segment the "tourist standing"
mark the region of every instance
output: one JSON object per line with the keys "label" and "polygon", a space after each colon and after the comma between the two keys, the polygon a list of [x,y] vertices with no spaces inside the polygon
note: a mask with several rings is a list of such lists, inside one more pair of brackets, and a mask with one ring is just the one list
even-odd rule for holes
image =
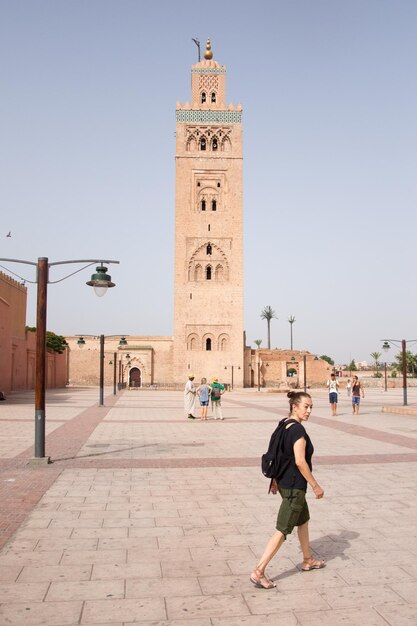
{"label": "tourist standing", "polygon": [[351,384],[350,377],[347,381],[346,389],[347,391],[347,396],[350,397],[351,395],[351,390],[352,386]]}
{"label": "tourist standing", "polygon": [[197,390],[197,395],[198,393],[201,409],[201,420],[206,422],[207,418],[208,408],[209,403],[209,399],[212,389],[207,383],[206,378],[202,378],[201,383]]}
{"label": "tourist standing", "polygon": [[362,383],[359,381],[358,376],[354,375],[352,383],[352,415],[359,415],[360,399],[365,397],[364,390]]}
{"label": "tourist standing", "polygon": [[219,419],[222,420],[224,419],[222,414],[221,405],[221,397],[225,391],[225,387],[219,383],[218,378],[213,378],[211,389],[211,396],[213,416],[215,420]]}
{"label": "tourist standing", "polygon": [[331,406],[333,416],[336,416],[337,412],[338,394],[339,387],[339,383],[336,378],[335,373],[332,373],[330,380],[327,381],[326,385],[329,389],[329,402]]}
{"label": "tourist standing", "polygon": [[194,374],[188,374],[188,380],[185,386],[184,393],[184,409],[189,419],[195,419],[194,412],[195,412],[196,392],[196,388],[194,384]]}
{"label": "tourist standing", "polygon": [[265,571],[268,564],[278,551],[288,536],[297,525],[298,537],[303,555],[303,563],[301,567],[302,571],[308,571],[322,568],[326,565],[325,561],[316,559],[312,554],[310,545],[308,524],[310,517],[306,497],[307,484],[311,486],[316,498],[320,499],[324,496],[324,492],[312,474],[312,457],[314,450],[312,443],[302,423],[308,421],[313,406],[311,396],[304,392],[289,391],[288,395],[290,407],[290,412],[287,420],[291,422],[285,427],[284,451],[287,456],[291,457],[291,462],[279,481],[279,486],[274,478],[271,483],[271,493],[276,494],[278,490],[283,499],[277,516],[276,531],[268,542],[261,558],[250,576],[250,580],[257,588],[270,589],[276,587],[275,583],[266,576]]}

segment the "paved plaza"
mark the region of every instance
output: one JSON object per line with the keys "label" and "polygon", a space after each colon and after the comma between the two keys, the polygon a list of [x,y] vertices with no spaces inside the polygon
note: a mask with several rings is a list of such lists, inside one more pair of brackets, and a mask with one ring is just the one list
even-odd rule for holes
{"label": "paved plaza", "polygon": [[[302,559],[296,536],[290,536],[267,571],[277,584],[276,590],[257,590],[248,577],[273,530],[280,497],[267,494],[268,482],[260,473],[260,457],[279,418],[287,414],[288,401],[284,394],[237,390],[223,396],[224,421],[187,420],[183,414],[183,393],[151,390],[125,391],[115,397],[107,388],[104,407],[97,406],[98,389],[67,389],[48,392],[46,452],[54,462],[47,466],[27,465],[33,453],[34,410],[32,393],[16,393],[0,404],[0,499],[0,626],[330,626],[409,626],[417,624],[417,526],[416,522],[417,416],[382,412],[382,406],[401,406],[402,390],[367,390],[359,416],[353,418],[349,401],[342,393],[338,417],[332,418],[325,390],[312,390],[314,409],[307,427],[315,447],[314,473],[325,491],[324,500],[316,500],[308,493],[311,516],[311,541],[315,555],[328,561],[326,569],[305,573],[299,570]],[[409,390],[409,403],[417,402],[417,391]]]}

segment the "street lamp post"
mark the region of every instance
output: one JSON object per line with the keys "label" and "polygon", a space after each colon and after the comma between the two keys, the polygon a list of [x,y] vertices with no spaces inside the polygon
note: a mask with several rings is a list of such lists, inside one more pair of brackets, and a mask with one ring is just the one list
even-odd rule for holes
{"label": "street lamp post", "polygon": [[308,392],[307,391],[307,380],[306,361],[306,354],[304,354],[303,357],[303,369],[304,387],[304,393]]}
{"label": "street lamp post", "polygon": [[[237,366],[232,365],[230,366],[229,366],[231,369],[231,388],[233,391],[234,383],[234,368],[237,367],[238,370],[240,370],[240,366]],[[228,369],[228,366],[226,366],[223,368],[226,370]]]}
{"label": "street lamp post", "polygon": [[[106,338],[111,338],[120,337],[119,346],[124,346],[128,344],[125,337],[129,335],[108,335],[106,336],[102,334],[99,338],[100,340],[99,371],[99,406],[104,406],[104,366],[105,354],[104,350]],[[77,344],[79,348],[83,348],[85,345],[84,337],[96,337],[96,335],[91,335],[85,334],[83,335],[76,335],[79,337]],[[113,392],[116,396],[116,363],[117,353],[114,351],[114,366],[113,375],[114,381]]]}
{"label": "street lamp post", "polygon": [[385,339],[380,341],[384,342],[382,348],[386,352],[391,348],[390,343],[398,346],[401,344],[402,355],[403,385],[403,405],[407,406],[408,402],[407,397],[407,352],[406,348],[408,343],[417,343],[417,340],[408,340],[404,339],[400,340]]}
{"label": "street lamp post", "polygon": [[[96,295],[103,296],[109,287],[116,286],[111,282],[111,278],[107,273],[107,268],[102,264],[119,264],[119,261],[109,260],[77,260],[61,261],[50,263],[47,257],[39,257],[37,263],[18,259],[0,258],[1,262],[17,263],[35,266],[37,270],[36,281],[24,280],[28,282],[37,283],[37,323],[35,381],[35,438],[34,453],[35,459],[42,459],[49,463],[49,457],[45,457],[45,422],[46,370],[46,334],[47,312],[47,289],[48,283],[55,284],[94,264],[99,264],[87,285],[94,287]],[[49,270],[53,265],[80,264],[88,264],[60,280],[54,281],[49,281]]]}
{"label": "street lamp post", "polygon": [[117,360],[116,362],[117,357],[117,353],[115,352],[114,351],[113,366],[113,395],[116,395],[117,375]]}
{"label": "street lamp post", "polygon": [[294,315],[289,315],[288,320],[288,321],[290,325],[290,342],[291,348],[290,346],[291,352],[293,349],[293,324],[296,320]]}

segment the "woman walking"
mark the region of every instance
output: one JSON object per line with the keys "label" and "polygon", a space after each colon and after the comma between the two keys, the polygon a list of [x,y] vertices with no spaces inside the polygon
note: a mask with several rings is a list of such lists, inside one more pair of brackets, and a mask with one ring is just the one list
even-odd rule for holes
{"label": "woman walking", "polygon": [[325,567],[325,561],[315,559],[310,548],[308,524],[310,518],[308,506],[306,500],[306,491],[308,483],[312,489],[316,498],[320,499],[324,496],[324,492],[312,474],[312,465],[311,461],[314,450],[312,443],[302,423],[308,421],[313,406],[311,397],[308,393],[291,391],[288,393],[290,412],[287,421],[284,445],[285,454],[291,457],[291,462],[280,479],[279,484],[273,478],[271,484],[271,490],[275,495],[279,490],[282,500],[277,518],[276,531],[268,542],[261,558],[250,576],[250,580],[257,588],[270,589],[276,587],[275,583],[266,576],[265,571],[268,564],[278,551],[288,535],[297,525],[298,537],[303,555],[302,571],[309,571]]}

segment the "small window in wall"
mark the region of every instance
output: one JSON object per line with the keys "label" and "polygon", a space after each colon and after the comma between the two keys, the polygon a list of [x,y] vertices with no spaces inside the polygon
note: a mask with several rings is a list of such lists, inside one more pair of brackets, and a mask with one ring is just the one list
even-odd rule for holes
{"label": "small window in wall", "polygon": [[205,151],[206,149],[206,140],[203,136],[200,141],[200,149],[201,151]]}
{"label": "small window in wall", "polygon": [[217,204],[216,200],[212,200],[212,211],[216,211],[217,209]]}
{"label": "small window in wall", "polygon": [[220,188],[221,185],[219,181],[217,184],[218,189],[219,188]]}
{"label": "small window in wall", "polygon": [[203,200],[201,202],[201,210],[204,211],[206,210],[206,202],[207,201]]}
{"label": "small window in wall", "polygon": [[211,338],[207,338],[206,341],[206,351],[211,351],[212,347],[212,342]]}
{"label": "small window in wall", "polygon": [[210,231],[210,224],[208,224],[208,231]]}
{"label": "small window in wall", "polygon": [[210,265],[208,265],[206,269],[206,278],[207,280],[211,280],[212,278],[212,269]]}
{"label": "small window in wall", "polygon": [[200,187],[200,182],[197,182],[197,187]]}
{"label": "small window in wall", "polygon": [[213,138],[212,145],[212,149],[213,151],[217,151],[218,147],[218,143],[216,138]]}
{"label": "small window in wall", "polygon": [[190,301],[192,298],[192,293],[190,293]]}
{"label": "small window in wall", "polygon": [[203,92],[201,94],[201,103],[205,103],[206,101],[206,94],[207,93]]}
{"label": "small window in wall", "polygon": [[212,247],[210,243],[209,242],[206,248],[206,254],[209,256],[211,256],[212,252]]}
{"label": "small window in wall", "polygon": [[211,102],[214,103],[216,102],[216,94],[217,93],[213,92],[211,94]]}

